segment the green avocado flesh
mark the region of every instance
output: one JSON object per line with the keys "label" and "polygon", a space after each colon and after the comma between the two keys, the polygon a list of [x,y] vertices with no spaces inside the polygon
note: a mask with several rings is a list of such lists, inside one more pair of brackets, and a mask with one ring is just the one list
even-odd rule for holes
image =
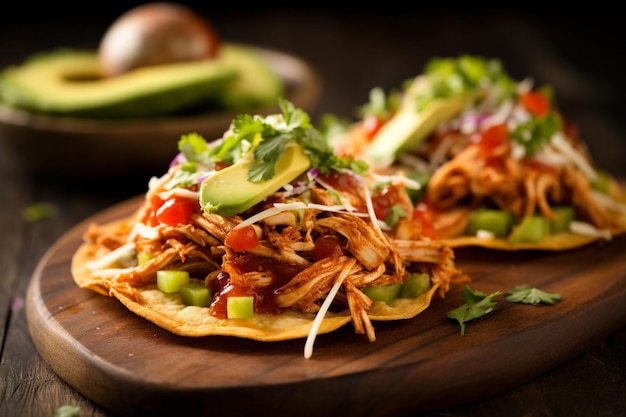
{"label": "green avocado flesh", "polygon": [[365,159],[369,161],[376,166],[384,167],[388,166],[394,161],[397,154],[405,150],[415,148],[443,122],[451,119],[460,113],[466,104],[466,99],[458,97],[456,98],[438,99],[430,103],[422,110],[418,112],[415,103],[411,102],[403,106],[380,130],[373,139],[366,151]]}
{"label": "green avocado flesh", "polygon": [[219,103],[225,108],[233,109],[274,104],[277,98],[284,93],[285,87],[281,78],[267,62],[260,53],[251,53],[250,48],[240,45],[231,45],[222,49],[220,59],[230,67],[237,71],[238,77],[232,82],[228,83],[219,98]]}
{"label": "green avocado flesh", "polygon": [[200,106],[212,108],[235,109],[241,105],[274,103],[282,90],[282,81],[258,51],[244,46],[224,44],[219,57],[212,60],[177,63],[139,68],[117,77],[100,78],[97,52],[88,50],[62,49],[34,54],[22,65],[5,68],[0,74],[0,102],[35,113],[82,117],[106,118],[141,117],[178,114]]}
{"label": "green avocado flesh", "polygon": [[285,151],[276,164],[275,175],[270,180],[254,183],[248,180],[248,172],[250,168],[256,161],[250,160],[245,160],[217,172],[203,181],[200,192],[200,203],[203,210],[207,212],[214,213],[224,216],[228,216],[241,213],[262,201],[295,179],[310,167],[310,160],[300,145],[286,146]]}

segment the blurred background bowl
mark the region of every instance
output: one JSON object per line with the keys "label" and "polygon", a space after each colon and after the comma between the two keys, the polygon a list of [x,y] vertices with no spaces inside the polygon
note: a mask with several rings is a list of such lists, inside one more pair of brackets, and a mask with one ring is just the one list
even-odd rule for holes
{"label": "blurred background bowl", "polygon": [[[60,117],[34,114],[0,105],[0,138],[6,142],[6,149],[20,159],[35,172],[86,175],[97,177],[116,177],[139,174],[158,175],[165,172],[169,163],[178,151],[177,146],[180,135],[195,132],[210,140],[220,137],[228,128],[233,118],[242,113],[257,114],[267,114],[279,112],[278,103],[277,105],[264,108],[252,108],[235,111],[208,112],[167,117],[126,119],[121,120]],[[278,50],[252,46],[268,59],[270,64],[283,80],[285,84],[285,98],[308,113],[315,110],[320,97],[321,81],[319,74],[309,63],[298,57]]]}

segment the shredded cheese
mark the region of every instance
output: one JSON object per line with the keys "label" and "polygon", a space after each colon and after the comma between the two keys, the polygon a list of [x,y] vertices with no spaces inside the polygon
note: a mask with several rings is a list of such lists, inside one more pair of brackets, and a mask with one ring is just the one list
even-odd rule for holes
{"label": "shredded cheese", "polygon": [[476,235],[477,238],[482,239],[491,239],[495,238],[495,236],[493,232],[486,230],[484,230],[480,229],[482,230],[477,230]]}
{"label": "shredded cheese", "polygon": [[602,205],[611,210],[626,213],[626,204],[619,202],[600,192],[592,189],[591,193],[594,199],[598,200]]}
{"label": "shredded cheese", "polygon": [[304,355],[305,359],[311,358],[313,350],[313,346],[320,326],[331,304],[348,274],[355,262],[352,258],[352,262],[344,268],[334,284],[316,315],[309,332],[305,344]]}
{"label": "shredded cheese", "polygon": [[367,217],[368,214],[352,211],[348,211],[344,205],[337,205],[329,206],[313,203],[296,202],[292,203],[274,203],[273,207],[269,208],[250,217],[236,225],[233,229],[237,229],[248,226],[279,213],[285,211],[303,209],[316,209],[324,211],[345,213],[361,217]]}
{"label": "shredded cheese", "polygon": [[609,230],[599,229],[589,223],[580,221],[572,221],[570,224],[570,231],[573,233],[582,235],[602,238],[606,240],[611,240],[612,236],[611,232]]}
{"label": "shredded cheese", "polygon": [[107,254],[96,260],[91,261],[86,264],[87,268],[92,271],[101,270],[112,265],[119,260],[133,256],[136,254],[136,249],[135,244],[131,242],[121,246],[112,251]]}
{"label": "shredded cheese", "polygon": [[596,172],[588,162],[565,138],[561,132],[557,132],[551,139],[551,144],[568,157],[587,177],[591,182],[595,182],[597,180],[598,176]]}
{"label": "shredded cheese", "polygon": [[91,275],[96,277],[107,278],[111,278],[116,276],[120,274],[132,272],[133,268],[103,268],[105,269],[100,269],[93,271],[92,271]]}
{"label": "shredded cheese", "polygon": [[176,187],[170,190],[158,193],[158,196],[164,200],[166,200],[174,196],[182,197],[194,200],[199,200],[199,192],[190,190],[186,188],[180,187]]}

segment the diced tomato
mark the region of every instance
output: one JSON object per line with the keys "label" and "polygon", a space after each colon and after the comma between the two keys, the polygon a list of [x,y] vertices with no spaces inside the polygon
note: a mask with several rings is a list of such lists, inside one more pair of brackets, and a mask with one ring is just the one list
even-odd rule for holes
{"label": "diced tomato", "polygon": [[254,228],[252,225],[232,230],[226,237],[225,244],[230,247],[237,252],[243,252],[247,250],[251,249],[259,245],[258,237]]}
{"label": "diced tomato", "polygon": [[491,155],[492,151],[496,148],[500,146],[508,140],[508,127],[504,124],[499,124],[488,127],[480,136],[478,143],[479,146],[484,155],[487,156]]}
{"label": "diced tomato", "polygon": [[363,126],[365,134],[367,138],[368,142],[371,141],[385,123],[381,118],[377,116],[372,114],[365,117],[363,121]]}
{"label": "diced tomato", "polygon": [[229,162],[221,161],[217,161],[215,162],[214,163],[214,169],[217,171],[221,170],[230,166],[231,165]]}
{"label": "diced tomato", "polygon": [[335,257],[342,256],[344,253],[340,243],[336,238],[329,236],[323,236],[315,241],[314,252],[316,260],[324,259],[330,257]]}
{"label": "diced tomato", "polygon": [[416,208],[413,212],[413,219],[417,219],[420,221],[422,230],[420,231],[423,236],[438,240],[440,238],[439,234],[434,226],[433,221],[433,211],[427,204],[422,202],[418,204]]}
{"label": "diced tomato", "polygon": [[546,115],[550,109],[550,104],[548,99],[545,95],[538,91],[533,91],[522,94],[520,97],[520,101],[524,108],[537,117],[541,117]]}
{"label": "diced tomato", "polygon": [[393,210],[394,206],[405,207],[410,200],[403,186],[399,185],[388,185],[377,190],[372,196],[372,204],[377,218],[384,221],[390,218],[393,214]]}
{"label": "diced tomato", "polygon": [[155,211],[155,217],[158,222],[172,226],[189,223],[191,214],[195,212],[199,211],[199,203],[195,200],[175,196],[163,202]]}

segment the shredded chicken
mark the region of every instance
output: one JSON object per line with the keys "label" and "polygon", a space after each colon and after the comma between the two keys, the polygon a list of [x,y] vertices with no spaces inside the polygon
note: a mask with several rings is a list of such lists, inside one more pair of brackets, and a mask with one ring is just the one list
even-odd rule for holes
{"label": "shredded chicken", "polygon": [[[223,216],[199,211],[191,214],[189,223],[173,226],[144,224],[144,229],[124,235],[107,233],[95,226],[90,228],[84,239],[99,242],[112,250],[132,240],[138,252],[151,256],[143,265],[126,265],[115,277],[116,288],[150,285],[156,283],[156,271],[164,269],[188,270],[194,276],[213,286],[226,279],[232,284],[264,292],[264,297],[272,297],[277,310],[295,309],[307,314],[318,313],[333,287],[340,283],[339,290],[331,301],[332,312],[348,310],[356,332],[367,336],[370,341],[377,339],[368,315],[372,300],[361,291],[369,285],[384,285],[402,282],[413,273],[428,273],[439,286],[438,294],[443,297],[452,282],[467,279],[466,275],[455,267],[452,250],[441,241],[423,236],[421,222],[408,216],[382,231],[377,219],[373,222],[366,208],[366,197],[358,189],[344,190],[331,189],[322,180],[309,187],[306,197],[317,206],[296,211],[287,210],[267,216],[252,225],[259,244],[239,253],[226,244],[228,236],[243,220],[272,207],[272,203],[290,203],[303,200],[304,196],[290,195],[282,197],[277,193],[271,200],[261,203],[243,215]],[[136,221],[142,224],[150,215],[150,196],[158,194],[173,174],[168,174],[146,196],[145,204],[135,214]],[[409,215],[413,208],[409,199],[402,195],[395,200]],[[343,205],[346,210],[324,210],[319,207]]]}

